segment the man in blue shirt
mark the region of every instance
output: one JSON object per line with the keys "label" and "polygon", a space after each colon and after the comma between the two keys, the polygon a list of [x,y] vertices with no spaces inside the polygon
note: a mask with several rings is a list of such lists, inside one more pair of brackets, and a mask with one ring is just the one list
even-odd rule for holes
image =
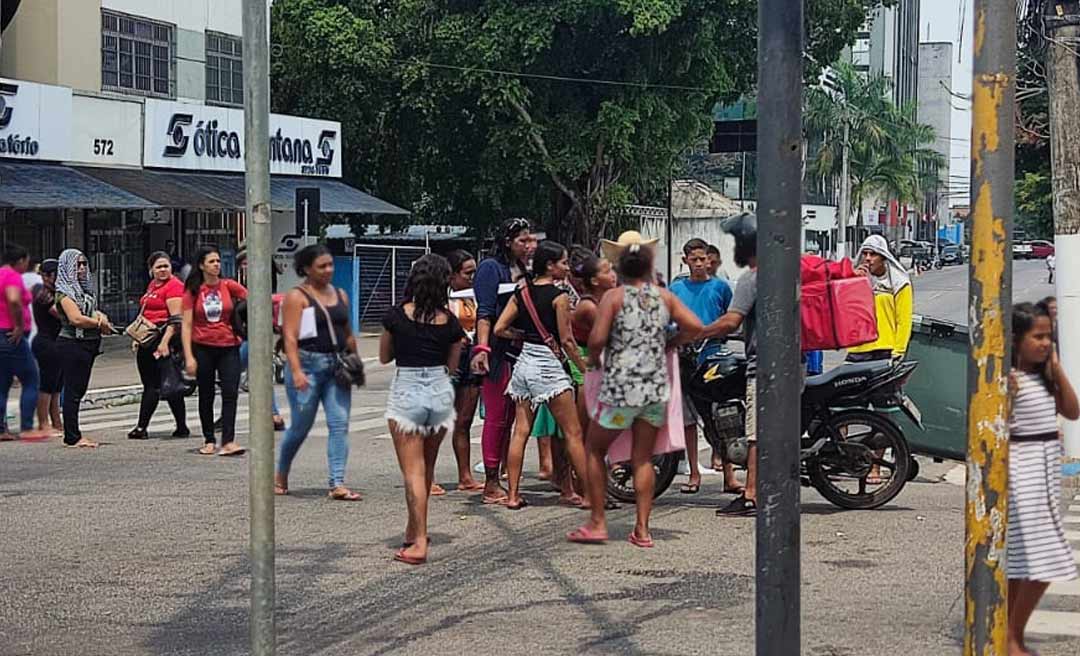
{"label": "man in blue shirt", "polygon": [[[732,290],[726,281],[715,277],[710,271],[709,247],[703,240],[695,238],[688,241],[683,248],[683,261],[691,271],[689,277],[677,280],[671,285],[671,291],[707,326],[726,314],[732,299]],[[698,414],[688,396],[684,392],[683,405],[687,458],[689,467],[689,481],[679,489],[683,494],[695,494],[700,490],[701,476],[698,466]],[[725,492],[741,492],[741,487],[734,475],[733,466],[723,462]],[[704,359],[718,351],[723,344],[719,341],[708,342],[699,357]],[[719,461],[718,453],[713,455],[714,464]]]}

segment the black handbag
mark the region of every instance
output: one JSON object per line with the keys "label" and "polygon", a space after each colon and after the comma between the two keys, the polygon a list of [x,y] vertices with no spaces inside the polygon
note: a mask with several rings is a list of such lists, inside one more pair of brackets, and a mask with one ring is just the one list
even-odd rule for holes
{"label": "black handbag", "polygon": [[159,359],[158,363],[160,375],[159,395],[166,400],[184,397],[189,387],[183,376],[183,363],[180,357],[174,353],[169,356]]}
{"label": "black handbag", "polygon": [[[332,321],[328,311],[315,295],[301,290],[312,301],[319,307],[325,318],[327,327],[334,350],[333,374],[336,382],[343,387],[350,387],[354,385],[361,387],[365,385],[366,378],[362,359],[355,353],[343,351],[341,345],[338,344]],[[338,290],[339,302],[341,302],[341,292]]]}

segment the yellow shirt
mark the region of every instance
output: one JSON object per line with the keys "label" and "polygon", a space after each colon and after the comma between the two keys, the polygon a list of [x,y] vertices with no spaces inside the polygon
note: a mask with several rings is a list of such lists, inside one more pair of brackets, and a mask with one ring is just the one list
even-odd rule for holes
{"label": "yellow shirt", "polygon": [[912,334],[913,292],[911,284],[906,284],[900,291],[894,294],[888,291],[875,291],[874,299],[879,337],[877,341],[848,349],[848,353],[862,353],[880,350],[890,350],[894,356],[901,356],[905,354]]}

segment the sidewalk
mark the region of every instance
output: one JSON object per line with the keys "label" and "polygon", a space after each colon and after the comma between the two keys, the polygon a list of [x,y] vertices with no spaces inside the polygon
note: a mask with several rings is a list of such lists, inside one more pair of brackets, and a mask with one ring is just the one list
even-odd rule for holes
{"label": "sidewalk", "polygon": [[[83,400],[83,406],[118,405],[137,403],[141,400],[141,385],[135,363],[135,356],[131,349],[131,342],[129,338],[121,336],[103,338],[102,347],[104,353],[96,359],[92,373],[89,390]],[[378,355],[378,333],[364,333],[359,335],[359,351],[366,364],[376,362]],[[17,402],[19,385],[16,381],[9,396],[9,406]]]}

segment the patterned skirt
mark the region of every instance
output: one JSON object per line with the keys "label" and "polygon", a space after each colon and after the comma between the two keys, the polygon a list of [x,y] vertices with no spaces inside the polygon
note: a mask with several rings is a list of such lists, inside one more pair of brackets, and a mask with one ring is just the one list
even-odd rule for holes
{"label": "patterned skirt", "polygon": [[1070,581],[1079,576],[1071,547],[1065,536],[1061,514],[1061,493],[1060,484],[1062,449],[1060,440],[1042,441],[1011,441],[1009,447],[1008,522],[1007,545],[1007,578],[1046,582]]}

